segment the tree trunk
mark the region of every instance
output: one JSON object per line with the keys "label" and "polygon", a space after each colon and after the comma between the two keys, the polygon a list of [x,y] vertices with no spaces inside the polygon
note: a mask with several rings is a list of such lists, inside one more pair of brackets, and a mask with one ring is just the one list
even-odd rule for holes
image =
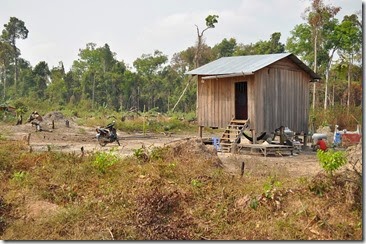
{"label": "tree trunk", "polygon": [[95,74],[93,74],[93,79],[92,94],[92,109],[94,109],[94,105],[95,91]]}
{"label": "tree trunk", "polygon": [[17,86],[18,74],[18,70],[17,66],[18,62],[17,57],[15,57],[15,64],[14,68],[15,68],[14,76],[14,80],[15,94],[17,94]]}
{"label": "tree trunk", "polygon": [[172,112],[173,112],[180,101],[184,95],[190,83],[194,76],[190,76],[192,77],[188,80],[187,84],[178,100],[174,106],[172,110]]}
{"label": "tree trunk", "polygon": [[353,55],[351,55],[350,60],[350,62],[348,68],[348,86],[347,91],[348,89],[347,94],[347,105],[348,109],[350,105],[351,87],[351,68],[353,61]]}
{"label": "tree trunk", "polygon": [[332,101],[332,107],[334,107],[335,101],[335,84],[333,84],[332,90],[333,88]]}
{"label": "tree trunk", "polygon": [[3,66],[3,70],[2,74],[3,78],[3,85],[4,87],[3,96],[4,102],[6,99],[6,68],[7,67]]}
{"label": "tree trunk", "polygon": [[202,36],[198,35],[198,39],[196,51],[194,59],[194,68],[198,68],[200,65],[199,60],[200,62],[200,54],[202,43]]}
{"label": "tree trunk", "polygon": [[[314,43],[314,71],[316,74],[317,70],[317,31],[315,32]],[[315,110],[316,94],[316,82],[314,82],[313,85],[313,96],[312,100],[313,102],[312,106],[313,110]]]}
{"label": "tree trunk", "polygon": [[198,37],[197,41],[196,54],[195,52],[194,63],[194,68],[196,68],[200,67],[200,59],[202,42],[203,34],[208,28],[207,28],[200,33],[199,30],[198,26],[196,24],[197,33],[197,37]]}
{"label": "tree trunk", "polygon": [[328,89],[329,75],[332,61],[335,50],[336,49],[333,49],[328,62],[326,72],[325,88],[324,101],[324,110],[328,109],[327,108],[328,93]]}

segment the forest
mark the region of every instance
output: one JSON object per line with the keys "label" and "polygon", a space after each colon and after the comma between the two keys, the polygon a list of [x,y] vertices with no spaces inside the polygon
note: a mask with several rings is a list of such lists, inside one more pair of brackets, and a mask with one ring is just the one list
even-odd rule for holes
{"label": "forest", "polygon": [[[194,113],[196,108],[196,82],[189,83],[189,78],[185,72],[222,57],[289,52],[294,54],[323,78],[318,83],[311,86],[309,92],[312,99],[310,104],[312,119],[316,118],[317,125],[335,123],[351,126],[362,123],[362,26],[361,13],[350,13],[342,19],[337,18],[340,7],[325,4],[322,0],[313,0],[308,8],[303,11],[303,23],[294,26],[286,43],[280,43],[281,33],[275,32],[270,35],[268,40],[259,40],[254,43],[242,43],[233,37],[224,38],[221,42],[211,47],[205,43],[204,31],[214,31],[215,25],[219,23],[219,15],[208,15],[205,29],[192,30],[192,35],[197,35],[197,42],[186,49],[175,53],[169,61],[168,56],[158,50],[150,54],[143,54],[133,62],[133,67],[128,67],[123,60],[117,60],[116,55],[108,43],[101,45],[91,42],[80,48],[77,60],[74,60],[71,69],[66,71],[61,60],[57,67],[49,67],[45,60],[34,65],[21,57],[21,50],[17,46],[18,41],[25,41],[32,30],[28,30],[27,23],[13,16],[3,26],[0,38],[0,104],[15,106],[19,113],[24,113],[30,108],[35,109],[35,104],[42,110],[98,111],[100,109],[108,109],[116,112],[153,110],[162,113],[180,112],[185,113]],[[344,110],[348,111],[345,118]]]}

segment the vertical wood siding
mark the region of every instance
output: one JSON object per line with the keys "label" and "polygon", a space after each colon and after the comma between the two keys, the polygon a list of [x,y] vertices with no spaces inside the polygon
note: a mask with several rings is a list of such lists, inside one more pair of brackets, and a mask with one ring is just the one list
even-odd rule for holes
{"label": "vertical wood siding", "polygon": [[296,132],[303,132],[308,133],[309,97],[309,86],[310,76],[290,60],[286,58],[262,69],[258,71],[253,75],[247,76],[215,79],[201,80],[202,76],[198,76],[197,93],[197,109],[198,123],[200,126],[225,128],[235,114],[235,82],[247,82],[248,94],[248,117],[251,122],[249,126],[259,132],[265,131],[271,132],[282,125],[287,127]]}
{"label": "vertical wood siding", "polygon": [[288,70],[280,68],[265,68],[256,73],[255,88],[255,108],[256,118],[253,122],[255,129],[259,132],[264,131],[271,132],[282,125],[287,127],[296,132],[308,132],[308,119],[309,97],[308,93],[310,77],[303,71],[299,70]]}
{"label": "vertical wood siding", "polygon": [[235,115],[235,82],[247,82],[248,94],[248,115],[249,119],[254,113],[253,102],[253,87],[254,75],[250,76],[215,79],[202,80],[200,76],[198,79],[197,90],[198,97],[197,98],[197,109],[198,123],[200,126],[211,127],[225,128],[230,121]]}

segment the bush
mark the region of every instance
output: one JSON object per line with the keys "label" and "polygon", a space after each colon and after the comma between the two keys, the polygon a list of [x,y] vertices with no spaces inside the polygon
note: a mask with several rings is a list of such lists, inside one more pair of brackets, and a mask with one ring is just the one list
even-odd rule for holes
{"label": "bush", "polygon": [[97,152],[96,155],[95,159],[92,163],[98,170],[100,172],[104,174],[107,170],[109,168],[113,165],[118,162],[118,157],[110,152]]}
{"label": "bush", "polygon": [[317,158],[319,159],[321,167],[325,170],[328,174],[333,175],[333,172],[337,170],[341,167],[347,163],[346,156],[344,152],[342,151],[335,151],[331,149],[327,151],[317,150]]}
{"label": "bush", "polygon": [[[362,106],[350,106],[348,109],[346,106],[336,105],[338,106],[328,108],[325,112],[323,108],[316,108],[315,110],[311,110],[310,115],[310,127],[315,126],[314,130],[315,129],[321,127],[319,126],[323,126],[330,125],[333,131],[335,125],[339,125],[339,129],[346,129],[351,131],[356,129],[358,124],[362,124]],[[347,111],[349,112],[344,112]]]}

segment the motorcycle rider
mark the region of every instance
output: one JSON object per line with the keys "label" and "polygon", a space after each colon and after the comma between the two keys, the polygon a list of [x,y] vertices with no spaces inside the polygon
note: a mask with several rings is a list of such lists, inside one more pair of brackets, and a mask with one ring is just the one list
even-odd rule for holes
{"label": "motorcycle rider", "polygon": [[112,141],[113,140],[117,139],[116,130],[114,127],[115,123],[115,121],[113,121],[104,128],[107,129],[108,129],[110,133],[109,132],[109,137]]}
{"label": "motorcycle rider", "polygon": [[41,117],[37,111],[33,111],[31,115],[29,117],[27,121],[27,123],[31,122],[32,126],[35,125],[36,127],[36,131],[42,131],[42,129],[40,123],[42,121],[43,121],[42,115]]}

